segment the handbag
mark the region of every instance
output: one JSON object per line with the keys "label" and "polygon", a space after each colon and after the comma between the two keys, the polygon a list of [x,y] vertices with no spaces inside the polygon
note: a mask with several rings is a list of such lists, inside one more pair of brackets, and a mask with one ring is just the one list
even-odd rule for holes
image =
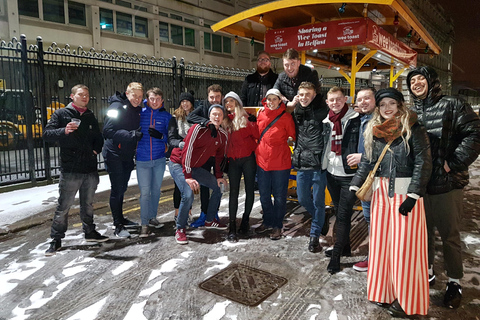
{"label": "handbag", "polygon": [[384,148],[373,169],[369,173],[365,181],[360,188],[356,191],[356,195],[359,200],[368,202],[371,201],[373,193],[372,185],[375,177],[375,174],[386,152],[390,146],[392,142],[391,140]]}

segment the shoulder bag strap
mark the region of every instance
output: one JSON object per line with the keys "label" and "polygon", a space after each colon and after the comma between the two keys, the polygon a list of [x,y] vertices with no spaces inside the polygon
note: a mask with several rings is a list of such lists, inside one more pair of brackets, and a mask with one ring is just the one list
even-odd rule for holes
{"label": "shoulder bag strap", "polygon": [[286,111],[285,110],[280,114],[271,122],[269,124],[262,132],[258,140],[258,142],[259,144],[263,136],[271,127]]}
{"label": "shoulder bag strap", "polygon": [[392,143],[394,141],[390,141],[384,148],[374,167],[374,169],[372,171],[372,175],[376,175],[375,174],[378,168],[386,153],[386,152]]}

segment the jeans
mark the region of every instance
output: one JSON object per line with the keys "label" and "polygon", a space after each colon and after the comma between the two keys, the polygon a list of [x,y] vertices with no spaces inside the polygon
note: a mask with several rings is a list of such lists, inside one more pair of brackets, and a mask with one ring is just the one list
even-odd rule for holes
{"label": "jeans", "polygon": [[[263,211],[263,224],[268,227],[283,229],[283,221],[286,211],[286,202],[290,172],[290,169],[282,170],[266,171],[259,167],[257,168],[258,184],[260,195],[260,200]],[[274,199],[272,204],[271,194]]]}
{"label": "jeans", "polygon": [[310,234],[311,237],[320,237],[325,219],[325,190],[327,182],[326,179],[326,172],[321,170],[299,170],[297,173],[297,192],[299,203],[312,215],[312,220]]}
{"label": "jeans", "polygon": [[169,161],[168,165],[170,174],[174,180],[176,185],[180,191],[181,197],[176,224],[176,229],[181,229],[185,228],[188,220],[188,215],[194,199],[194,195],[192,190],[186,182],[185,177],[183,171],[182,165],[171,161]]}
{"label": "jeans", "polygon": [[206,170],[202,168],[192,168],[192,178],[196,180],[200,185],[212,190],[208,203],[207,212],[205,212],[206,216],[206,222],[210,222],[213,221],[218,210],[221,201],[222,193],[220,187],[218,186],[217,179],[213,174]]}
{"label": "jeans", "polygon": [[138,184],[140,190],[141,222],[142,225],[147,225],[150,219],[156,218],[160,196],[161,196],[161,187],[166,165],[166,159],[164,158],[148,161],[136,161],[136,168]]}
{"label": "jeans", "polygon": [[110,207],[112,212],[113,222],[115,226],[122,225],[124,220],[123,213],[123,207],[124,193],[126,192],[131,173],[134,167],[133,159],[129,161],[113,160],[105,160],[105,167],[107,172],[108,172],[111,184],[110,203]]}
{"label": "jeans", "polygon": [[350,246],[350,239],[351,219],[353,212],[353,208],[356,198],[350,199],[349,197],[351,192],[349,189],[350,183],[353,177],[349,176],[344,177],[340,176],[335,176],[327,172],[327,185],[334,204],[336,215],[336,238],[333,255],[337,254],[340,255],[345,246]]}
{"label": "jeans", "polygon": [[[201,212],[206,213],[209,207],[210,191],[208,187],[201,185],[200,188],[201,211]],[[215,165],[215,159],[214,157],[210,157],[207,161],[202,167],[204,169],[209,172],[211,172]]]}
{"label": "jeans", "polygon": [[51,238],[56,239],[64,238],[68,225],[68,213],[70,208],[74,201],[77,191],[79,191],[80,205],[80,216],[84,233],[89,233],[95,230],[95,225],[93,222],[94,209],[93,208],[93,202],[96,189],[99,182],[98,172],[93,172],[91,173],[61,173],[59,185],[59,197],[51,228]]}
{"label": "jeans", "polygon": [[371,202],[369,201],[361,201],[362,209],[363,214],[366,222],[367,222],[369,230],[370,228],[370,216]]}
{"label": "jeans", "polygon": [[229,169],[228,173],[230,186],[229,201],[229,221],[235,221],[238,208],[238,203],[239,191],[242,174],[243,172],[246,198],[245,203],[245,208],[242,220],[243,224],[249,224],[249,216],[253,207],[254,199],[255,176],[257,167],[254,152],[250,156],[237,159],[229,158]]}

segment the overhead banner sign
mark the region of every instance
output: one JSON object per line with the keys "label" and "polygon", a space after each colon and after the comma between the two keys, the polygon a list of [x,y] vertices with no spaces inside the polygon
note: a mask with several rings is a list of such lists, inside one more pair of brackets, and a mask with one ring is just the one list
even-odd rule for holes
{"label": "overhead banner sign", "polygon": [[320,50],[353,46],[360,45],[367,45],[373,49],[377,49],[385,52],[412,66],[416,66],[416,61],[417,53],[402,42],[396,39],[391,35],[379,27],[371,20],[367,18],[359,18],[355,19],[350,19],[331,21],[327,22],[288,28],[267,30],[265,37],[265,51],[272,53],[284,53],[288,48],[293,48],[299,51],[304,51],[316,49]]}

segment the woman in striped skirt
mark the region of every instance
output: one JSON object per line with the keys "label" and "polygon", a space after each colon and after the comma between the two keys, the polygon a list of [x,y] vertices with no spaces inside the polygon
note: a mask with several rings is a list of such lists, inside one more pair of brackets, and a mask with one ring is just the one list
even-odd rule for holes
{"label": "woman in striped skirt", "polygon": [[392,88],[379,90],[376,94],[376,107],[374,114],[365,131],[365,151],[358,171],[352,180],[350,189],[353,193],[362,185],[387,143],[392,142],[377,171],[373,186],[370,241],[367,291],[369,300],[383,307],[388,307],[388,312],[395,317],[402,317],[415,314],[426,315],[428,311],[429,295],[427,256],[427,238],[424,206],[422,197],[425,193],[432,166],[429,140],[425,129],[417,123],[417,115],[405,107],[402,93]]}

